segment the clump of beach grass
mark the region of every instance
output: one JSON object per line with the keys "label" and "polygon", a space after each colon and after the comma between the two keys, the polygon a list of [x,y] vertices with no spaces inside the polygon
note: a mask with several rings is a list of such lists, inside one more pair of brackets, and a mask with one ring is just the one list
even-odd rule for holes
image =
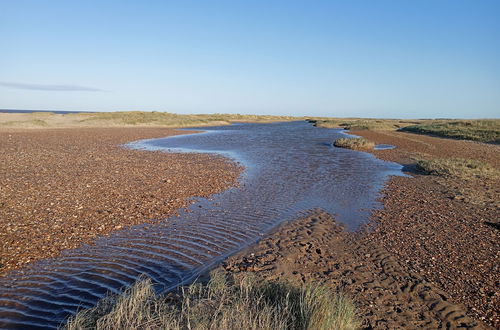
{"label": "clump of beach grass", "polygon": [[375,145],[375,143],[361,137],[357,137],[353,138],[340,138],[336,140],[335,139],[334,146],[338,147],[356,150],[361,150],[372,149]]}
{"label": "clump of beach grass", "polygon": [[499,178],[499,171],[490,165],[476,160],[456,158],[447,158],[445,159],[439,159],[421,160],[417,162],[417,170],[428,174],[446,177],[456,177],[464,179],[483,178]]}
{"label": "clump of beach grass", "polygon": [[265,330],[284,329],[309,329],[313,330],[334,329],[357,329],[359,325],[352,302],[343,295],[333,293],[325,287],[317,285],[298,288],[282,282],[270,282],[247,275],[238,280],[222,270],[212,272],[210,281],[206,284],[197,283],[180,289],[177,293],[161,297],[155,293],[151,280],[143,278],[119,295],[110,295],[99,302],[96,307],[80,311],[68,321],[64,328],[69,330],[84,329],[193,329],[199,330],[210,329],[261,329]]}

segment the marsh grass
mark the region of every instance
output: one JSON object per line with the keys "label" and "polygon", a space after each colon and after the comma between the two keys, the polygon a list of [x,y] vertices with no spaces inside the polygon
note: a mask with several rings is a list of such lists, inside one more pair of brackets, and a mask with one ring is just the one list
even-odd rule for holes
{"label": "marsh grass", "polygon": [[356,150],[362,150],[371,149],[375,146],[374,142],[368,140],[361,137],[357,137],[353,138],[340,138],[336,140],[335,139],[334,146],[338,147]]}
{"label": "marsh grass", "polygon": [[500,120],[496,119],[482,120],[472,120],[424,119],[408,120],[386,119],[374,119],[352,118],[348,119],[336,118],[322,118],[320,119],[314,118],[309,120],[319,127],[332,128],[342,128],[352,130],[395,130],[453,138],[471,140],[492,143],[500,143]]}
{"label": "marsh grass", "polygon": [[498,170],[490,165],[476,160],[456,158],[448,158],[446,159],[441,159],[421,160],[417,162],[417,170],[428,174],[446,177],[453,177],[465,179],[482,178],[491,179],[500,177]]}
{"label": "marsh grass", "polygon": [[415,121],[411,121],[392,119],[371,119],[351,118],[353,119],[345,118],[333,118],[331,119],[317,119],[311,120],[317,127],[332,128],[342,128],[350,130],[393,130],[401,128],[406,126],[413,125],[420,123],[421,121],[417,120]]}
{"label": "marsh grass", "polygon": [[101,300],[96,307],[81,311],[69,320],[64,328],[69,330],[86,329],[192,329],[200,330],[213,329],[261,329],[265,330],[284,329],[312,329],[316,330],[331,329],[357,329],[359,324],[356,318],[354,306],[345,296],[333,293],[323,286],[294,287],[288,284],[260,280],[253,276],[246,276],[237,280],[221,270],[212,273],[210,281],[205,285],[197,283],[180,289],[178,293],[161,296],[156,295],[150,280],[143,278],[119,295],[111,295]]}
{"label": "marsh grass", "polygon": [[445,137],[478,141],[492,143],[500,143],[500,120],[496,119],[489,120],[464,120],[439,122],[428,124],[424,124],[408,126],[401,129],[403,131],[424,134],[430,134]]}

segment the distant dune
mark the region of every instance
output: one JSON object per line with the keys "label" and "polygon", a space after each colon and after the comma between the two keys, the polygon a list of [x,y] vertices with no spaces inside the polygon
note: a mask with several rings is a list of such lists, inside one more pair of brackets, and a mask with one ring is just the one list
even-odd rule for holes
{"label": "distant dune", "polygon": [[139,126],[169,127],[205,126],[226,125],[235,122],[245,121],[246,122],[264,122],[298,120],[303,120],[304,117],[254,115],[220,114],[183,115],[164,112],[151,112],[131,111],[129,112],[65,113],[65,114],[49,112],[15,113],[10,113],[0,112],[0,129],[5,127],[16,128],[58,128],[81,127],[116,127]]}

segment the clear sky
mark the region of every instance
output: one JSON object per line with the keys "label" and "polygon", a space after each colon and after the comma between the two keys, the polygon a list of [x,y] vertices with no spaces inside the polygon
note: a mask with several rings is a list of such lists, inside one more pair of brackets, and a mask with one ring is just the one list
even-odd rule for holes
{"label": "clear sky", "polygon": [[181,113],[239,113],[412,118],[447,117],[500,117],[500,1],[467,0],[287,1],[125,1],[102,1],[0,0],[0,108],[18,109],[97,110],[154,110]]}

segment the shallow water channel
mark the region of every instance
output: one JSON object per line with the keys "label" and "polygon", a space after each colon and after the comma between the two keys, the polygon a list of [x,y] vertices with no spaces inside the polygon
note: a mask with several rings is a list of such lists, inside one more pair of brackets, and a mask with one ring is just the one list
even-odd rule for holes
{"label": "shallow water channel", "polygon": [[229,126],[202,128],[206,132],[130,143],[127,147],[175,152],[205,152],[222,154],[239,162],[246,167],[240,179],[240,187],[232,188],[209,199],[199,200],[178,216],[169,218],[152,225],[140,225],[97,240],[95,244],[64,252],[60,257],[35,263],[19,271],[15,271],[0,279],[0,328],[55,328],[79,307],[90,307],[109,290],[114,291],[133,283],[140,274],[145,274],[157,282],[159,290],[166,290],[192,280],[202,272],[227,256],[254,242],[279,223],[304,215],[311,209],[320,208],[333,214],[352,231],[368,220],[371,210],[381,207],[377,199],[379,190],[390,175],[401,175],[401,166],[379,160],[370,154],[331,147],[336,138],[346,136],[341,130],[317,128],[306,122],[265,124],[236,124]]}

